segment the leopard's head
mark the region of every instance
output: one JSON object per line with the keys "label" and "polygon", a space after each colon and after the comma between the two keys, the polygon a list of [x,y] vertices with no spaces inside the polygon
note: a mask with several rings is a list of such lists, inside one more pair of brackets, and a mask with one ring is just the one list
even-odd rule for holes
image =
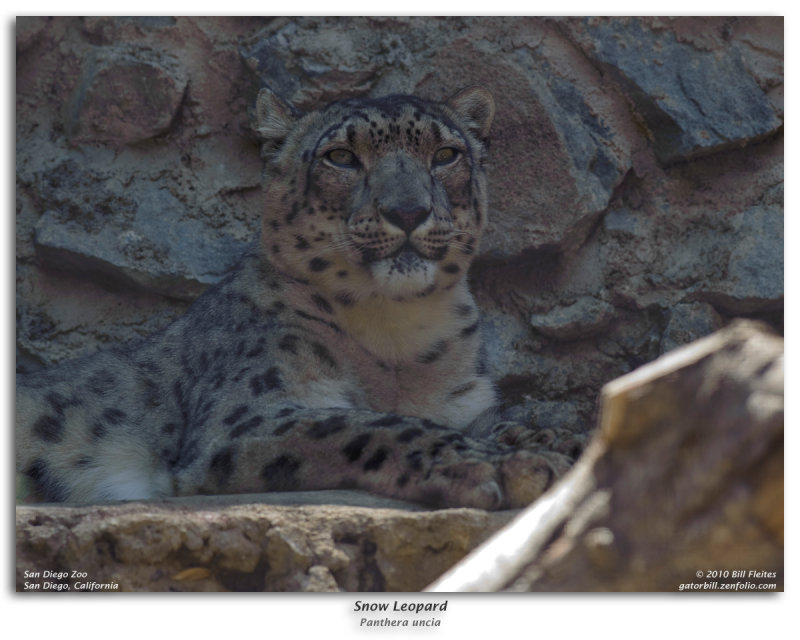
{"label": "leopard's head", "polygon": [[461,91],[442,104],[406,95],[342,100],[302,116],[268,89],[260,91],[256,107],[257,129],[269,153],[261,244],[271,262],[289,275],[312,283],[346,305],[367,297],[384,296],[397,300],[425,296],[454,287],[465,275],[487,221],[486,141],[494,112],[494,100],[484,88],[472,87]]}

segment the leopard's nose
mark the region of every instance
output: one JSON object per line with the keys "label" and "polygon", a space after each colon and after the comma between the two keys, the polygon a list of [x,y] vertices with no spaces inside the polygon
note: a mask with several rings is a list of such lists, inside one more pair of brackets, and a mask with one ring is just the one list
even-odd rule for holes
{"label": "leopard's nose", "polygon": [[409,234],[415,229],[425,222],[431,213],[431,209],[420,206],[404,207],[396,206],[389,209],[381,211],[382,216],[390,223]]}

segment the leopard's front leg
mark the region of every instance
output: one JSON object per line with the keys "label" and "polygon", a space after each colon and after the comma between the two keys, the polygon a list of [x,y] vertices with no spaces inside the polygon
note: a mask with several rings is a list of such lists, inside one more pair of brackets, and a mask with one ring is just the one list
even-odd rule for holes
{"label": "leopard's front leg", "polygon": [[173,470],[178,495],[357,488],[388,497],[440,507],[462,506],[495,509],[523,506],[543,492],[562,471],[546,458],[524,451],[510,451],[499,446],[466,437],[459,432],[426,420],[363,410],[340,409],[310,410],[283,407],[273,410],[271,415],[244,428],[233,425],[230,432],[217,435],[206,447],[180,459]]}

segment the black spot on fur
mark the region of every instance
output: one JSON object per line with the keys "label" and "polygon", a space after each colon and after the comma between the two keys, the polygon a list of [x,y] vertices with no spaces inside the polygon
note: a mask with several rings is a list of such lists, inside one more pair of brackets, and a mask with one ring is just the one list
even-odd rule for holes
{"label": "black spot on fur", "polygon": [[420,450],[415,450],[406,455],[406,461],[411,469],[414,471],[420,471],[422,468],[423,452]]}
{"label": "black spot on fur", "polygon": [[262,374],[251,377],[249,383],[253,395],[258,396],[269,391],[280,390],[284,387],[281,378],[280,373],[277,367],[272,367]]}
{"label": "black spot on fur", "polygon": [[213,483],[217,486],[222,486],[227,482],[234,470],[233,459],[233,453],[231,447],[225,447],[217,452],[212,458],[209,464],[209,474]]}
{"label": "black spot on fur", "polygon": [[476,382],[473,381],[460,386],[450,392],[449,397],[453,398],[458,397],[467,393],[475,388]]}
{"label": "black spot on fur", "polygon": [[282,409],[277,413],[275,417],[280,418],[286,417],[295,413],[296,409],[289,407]]}
{"label": "black spot on fur", "polygon": [[318,342],[312,342],[311,347],[312,351],[317,358],[330,367],[337,370],[338,366],[336,361],[325,346]]}
{"label": "black spot on fur", "polygon": [[246,373],[250,371],[250,367],[243,367],[231,380],[234,382],[238,382],[243,378]]}
{"label": "black spot on fur", "polygon": [[389,451],[388,447],[379,447],[368,460],[364,462],[363,469],[365,471],[379,471],[388,457]]}
{"label": "black spot on fur", "polygon": [[424,433],[423,430],[418,427],[411,427],[406,429],[399,433],[397,437],[397,441],[401,443],[406,443],[410,442]]}
{"label": "black spot on fur", "polygon": [[67,494],[63,486],[51,471],[44,460],[37,458],[31,464],[24,473],[33,480],[36,493],[43,500],[47,502],[64,502],[67,498]]}
{"label": "black spot on fur", "polygon": [[90,375],[87,381],[86,387],[88,391],[96,395],[103,396],[115,389],[117,385],[116,380],[109,370],[105,369],[102,369]]}
{"label": "black spot on fur", "polygon": [[285,220],[287,224],[291,224],[297,216],[299,211],[299,205],[297,201],[293,202],[289,213],[286,215]]}
{"label": "black spot on fur", "polygon": [[402,417],[392,414],[380,418],[373,421],[368,424],[369,427],[390,427],[404,422],[404,419]]}
{"label": "black spot on fur", "polygon": [[322,439],[339,432],[345,429],[347,425],[345,416],[337,415],[328,418],[324,420],[313,423],[306,432],[309,437],[316,439]]}
{"label": "black spot on fur", "polygon": [[199,458],[200,452],[200,448],[197,440],[192,440],[181,449],[180,453],[172,463],[173,468],[183,468],[187,467],[193,463]]}
{"label": "black spot on fur", "polygon": [[107,428],[102,422],[96,421],[90,430],[90,435],[93,440],[99,440],[103,438],[107,433]]}
{"label": "black spot on fur", "polygon": [[236,426],[231,432],[230,437],[233,438],[237,438],[253,430],[262,424],[264,420],[263,416],[257,415],[259,416],[254,416]]}
{"label": "black spot on fur", "polygon": [[42,416],[35,423],[32,430],[34,435],[47,442],[55,443],[59,442],[63,439],[64,431],[64,426],[61,420],[53,416]]}
{"label": "black spot on fur", "polygon": [[325,325],[333,329],[338,333],[342,333],[341,328],[335,323],[312,315],[305,312],[301,310],[295,310],[295,313],[300,317],[307,320],[311,320]]}
{"label": "black spot on fur", "polygon": [[448,344],[444,341],[439,341],[433,345],[430,350],[420,355],[417,359],[420,364],[430,364],[442,357],[448,348]]}
{"label": "black spot on fur", "polygon": [[274,430],[273,434],[277,436],[283,435],[291,429],[292,429],[297,422],[296,420],[290,420],[281,424]]}
{"label": "black spot on fur", "polygon": [[161,432],[166,435],[170,435],[170,434],[174,433],[177,428],[177,424],[173,422],[170,422],[163,425],[161,429]]}
{"label": "black spot on fur", "polygon": [[272,491],[281,491],[295,489],[297,488],[296,473],[301,465],[300,461],[286,454],[277,457],[265,465],[262,470],[261,476],[264,481],[265,490]]}
{"label": "black spot on fur", "polygon": [[297,241],[294,247],[299,250],[305,250],[311,247],[308,242],[304,237],[297,235],[295,237]]}
{"label": "black spot on fur", "polygon": [[248,412],[249,408],[247,405],[239,405],[233,412],[223,419],[223,423],[230,426],[237,422],[244,414]]}
{"label": "black spot on fur", "polygon": [[468,326],[461,330],[460,335],[463,338],[469,337],[477,331],[480,323],[477,321],[472,324]]}
{"label": "black spot on fur", "polygon": [[455,307],[456,313],[460,316],[464,317],[468,316],[472,313],[473,307],[468,304],[460,304]]}
{"label": "black spot on fur", "polygon": [[319,310],[329,314],[333,314],[333,309],[328,301],[324,298],[318,294],[314,294],[311,298],[314,303]]}
{"label": "black spot on fur", "polygon": [[410,478],[409,478],[408,474],[403,474],[398,478],[396,482],[396,487],[401,488],[405,487],[408,483]]}
{"label": "black spot on fur", "polygon": [[450,274],[454,274],[460,272],[461,269],[459,265],[454,263],[451,263],[446,265],[441,269],[445,272]]}
{"label": "black spot on fur", "polygon": [[201,352],[199,359],[199,369],[200,373],[205,373],[208,369],[210,363],[208,354],[205,352]]}
{"label": "black spot on fur", "polygon": [[91,457],[86,456],[82,456],[75,461],[74,467],[79,468],[86,468],[92,465],[94,461]]}
{"label": "black spot on fur", "polygon": [[339,292],[334,296],[335,301],[344,306],[352,306],[355,302],[354,298],[352,294],[348,292]]}
{"label": "black spot on fur", "polygon": [[371,439],[371,434],[367,433],[362,433],[352,439],[343,447],[342,452],[349,462],[354,462],[360,458],[365,448]]}
{"label": "black spot on fur", "polygon": [[75,397],[71,398],[68,398],[56,392],[52,392],[47,395],[46,399],[55,412],[60,416],[63,416],[64,409],[74,406],[79,406],[82,404],[81,400]]}
{"label": "black spot on fur", "polygon": [[263,354],[264,350],[263,344],[257,344],[256,346],[245,354],[245,358],[254,358]]}
{"label": "black spot on fur", "polygon": [[118,409],[114,408],[107,408],[103,410],[102,419],[108,424],[112,425],[112,426],[121,424],[127,417],[126,413]]}
{"label": "black spot on fur", "polygon": [[438,440],[432,444],[428,452],[429,456],[435,459],[446,445],[446,443],[442,440]]}
{"label": "black spot on fur", "polygon": [[330,266],[330,262],[322,258],[316,257],[309,262],[309,268],[314,272],[320,272],[326,269]]}
{"label": "black spot on fur", "polygon": [[286,351],[295,355],[297,354],[297,343],[299,340],[299,336],[291,334],[287,334],[281,338],[278,344],[278,348],[284,351]]}

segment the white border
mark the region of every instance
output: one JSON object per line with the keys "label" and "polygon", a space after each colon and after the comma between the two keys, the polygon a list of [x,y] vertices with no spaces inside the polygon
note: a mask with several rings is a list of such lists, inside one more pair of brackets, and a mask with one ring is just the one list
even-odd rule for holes
{"label": "white border", "polygon": [[[374,637],[427,636],[441,638],[466,638],[501,635],[513,638],[626,638],[673,639],[680,633],[692,638],[756,638],[770,634],[781,635],[798,624],[788,625],[790,605],[797,602],[795,512],[787,499],[786,593],[730,596],[720,594],[614,595],[491,594],[449,596],[449,606],[441,627],[430,629],[359,629],[353,602],[366,596],[355,594],[268,594],[172,596],[165,594],[30,597],[14,594],[14,550],[11,526],[2,526],[5,629],[16,636],[42,638],[208,638],[344,637]],[[8,39],[1,51],[10,58],[2,68],[9,76],[6,85],[14,96],[14,15],[63,14],[105,15],[111,13],[198,15],[251,15],[279,13],[286,4],[263,2],[181,2],[168,4],[140,0],[129,13],[125,7],[96,2],[62,5],[44,2],[13,3],[5,32]],[[786,15],[787,111],[792,107],[793,36],[797,35],[788,3],[724,3],[671,2],[663,12],[641,0],[636,3],[558,3],[559,15]],[[292,2],[293,15],[543,15],[554,8],[552,3],[438,2],[407,0],[401,3],[347,2]],[[797,251],[786,252],[788,351],[787,388],[794,388],[796,294]],[[2,300],[13,305],[13,210],[13,170],[2,172],[2,189],[9,211],[6,258],[2,263]],[[786,247],[794,247],[798,237],[793,208],[793,155],[787,152]],[[11,407],[12,367],[5,366],[2,390],[5,408]],[[787,465],[787,493],[796,503],[796,473]],[[5,494],[10,503],[4,513],[13,514],[13,471],[9,469]],[[2,316],[6,337],[13,339],[14,317],[10,308]],[[5,100],[7,130],[13,140],[14,114],[11,100]],[[792,392],[787,394],[788,425],[792,425],[797,412]],[[13,363],[13,346],[8,339],[1,346],[4,363]],[[374,595],[374,601],[411,600],[415,596]],[[796,439],[787,431],[787,450],[794,455]],[[792,150],[790,126],[787,132],[787,150]],[[10,463],[12,456],[8,450],[4,459]]]}

